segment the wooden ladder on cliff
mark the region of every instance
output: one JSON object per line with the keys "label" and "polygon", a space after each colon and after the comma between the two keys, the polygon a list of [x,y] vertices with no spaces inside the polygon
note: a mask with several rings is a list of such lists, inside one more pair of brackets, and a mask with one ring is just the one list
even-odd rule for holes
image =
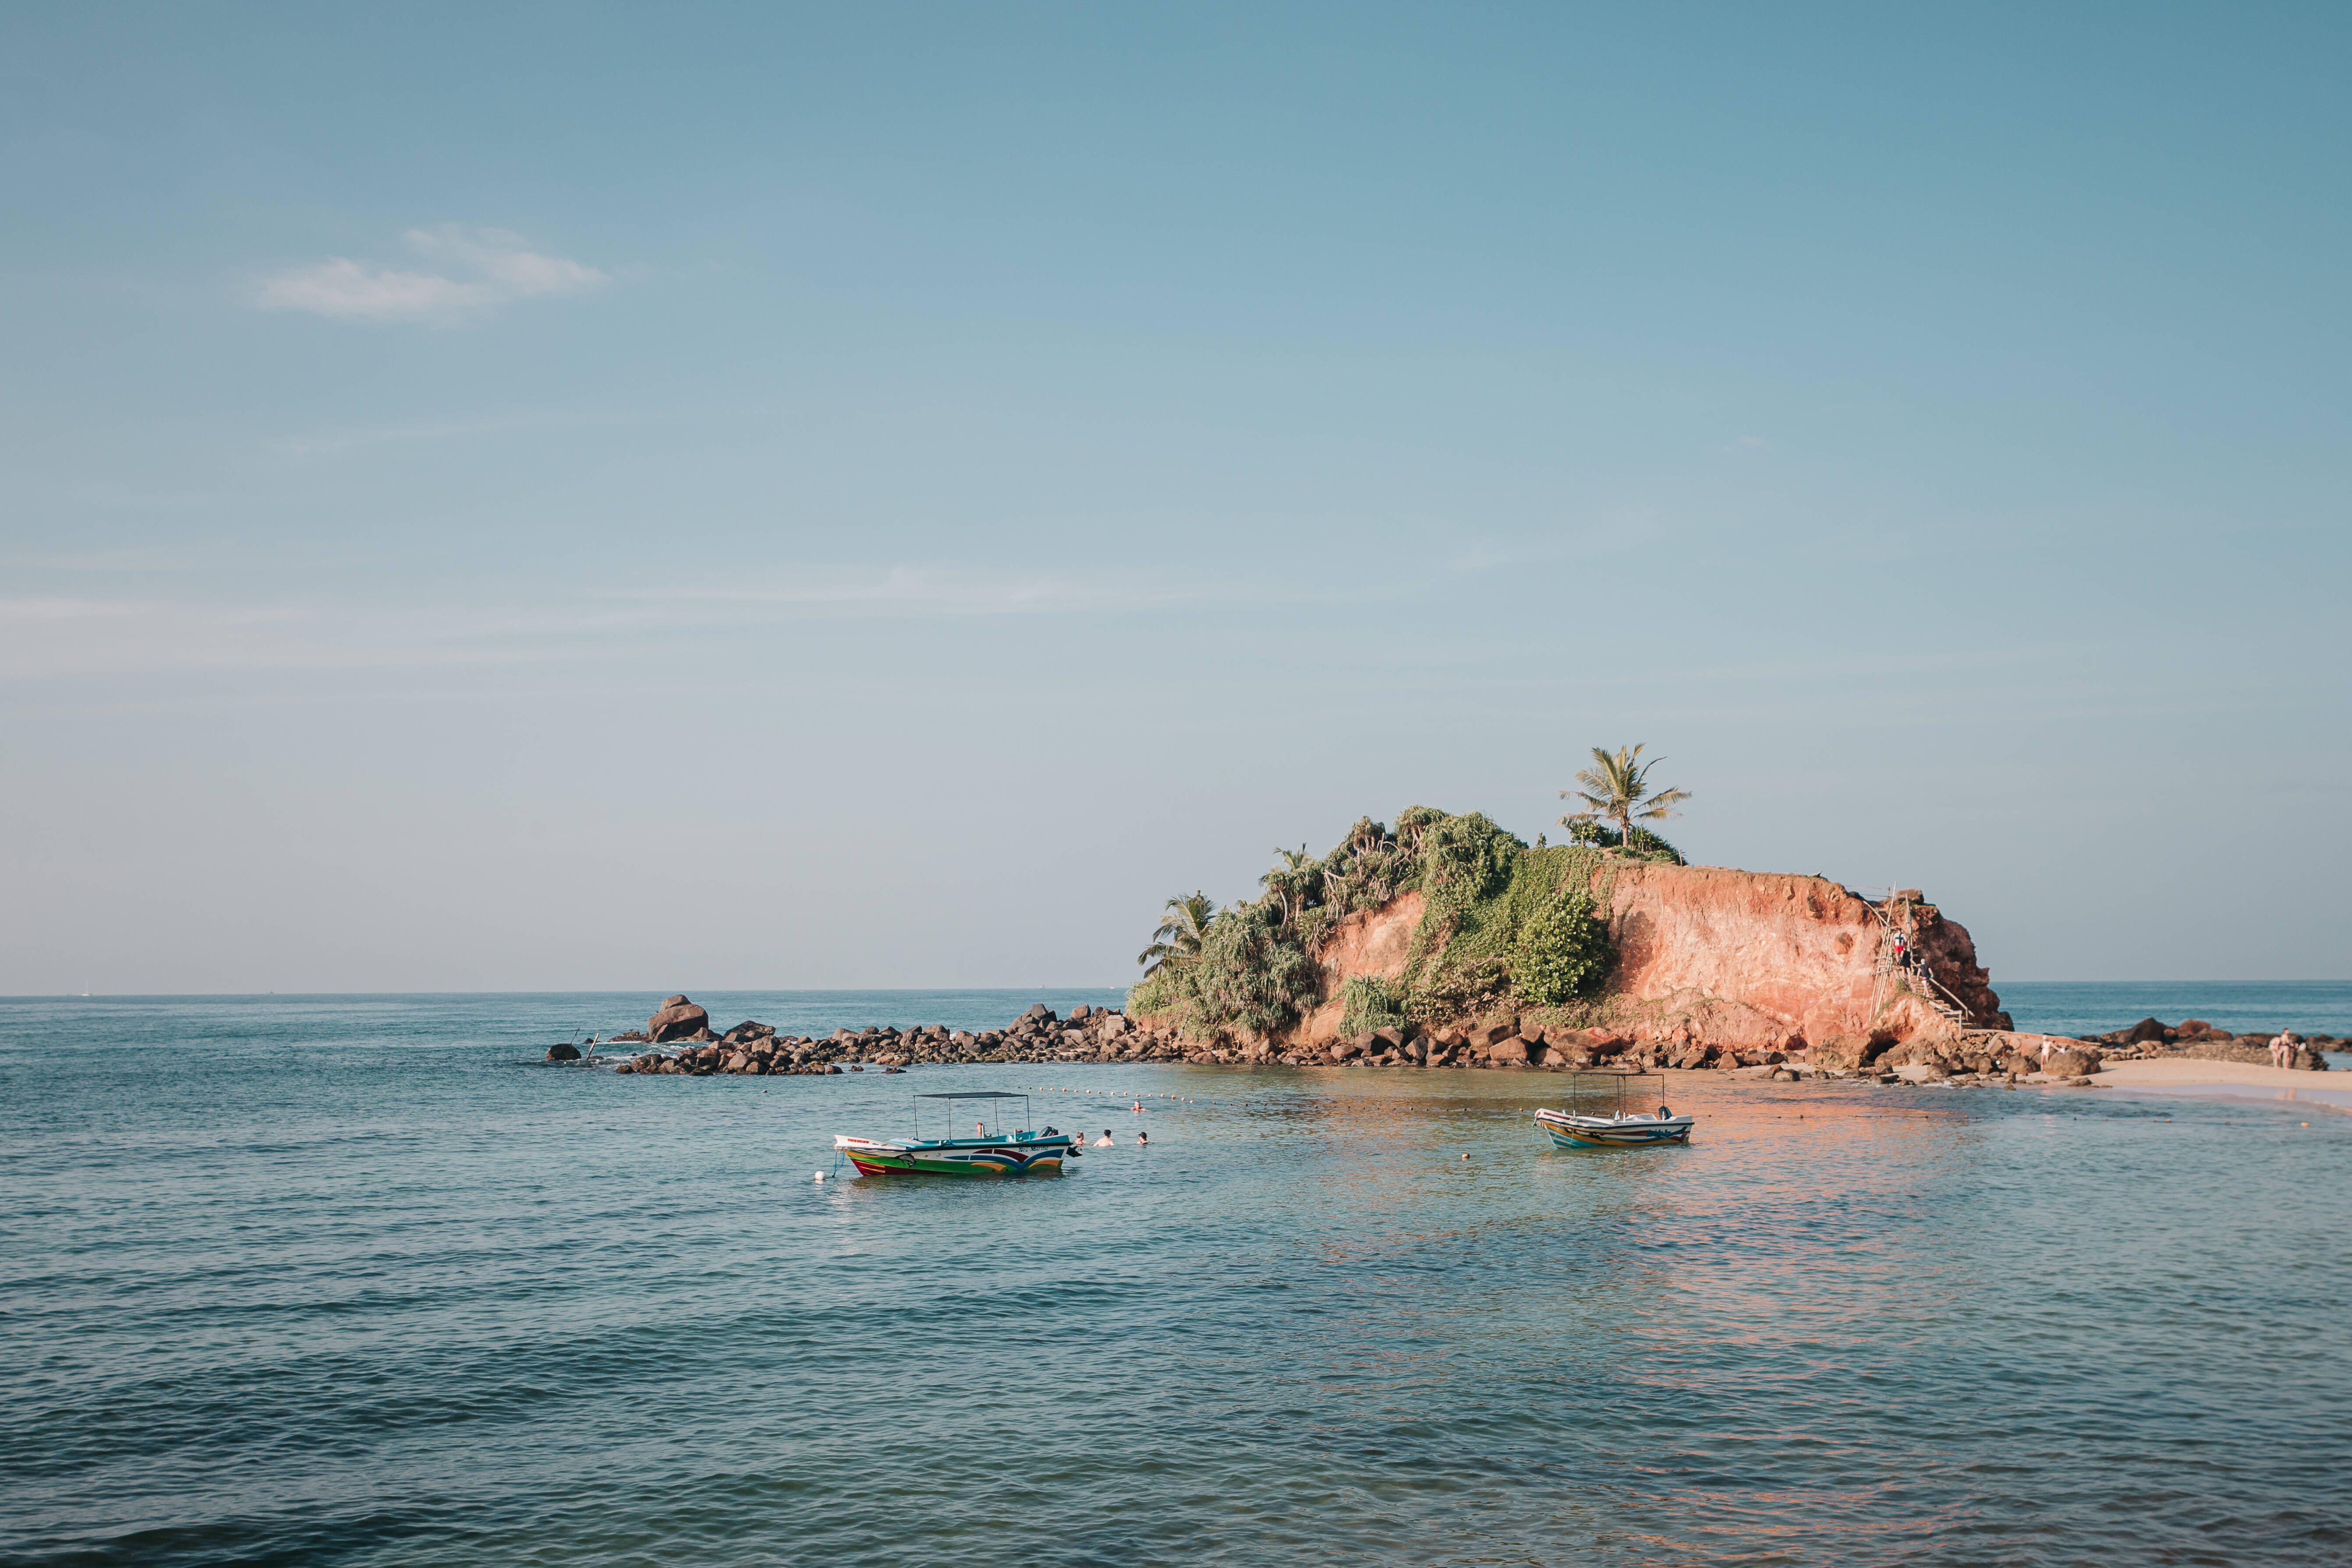
{"label": "wooden ladder on cliff", "polygon": [[1966,1005],[1933,976],[1923,961],[1916,965],[1897,959],[1895,952],[1897,889],[1891,886],[1884,901],[1868,905],[1879,920],[1880,929],[1869,1021],[1874,1027],[1886,975],[1895,974],[1895,984],[1919,997],[1963,1033],[1982,1033],[1986,1030],[1975,1024]]}

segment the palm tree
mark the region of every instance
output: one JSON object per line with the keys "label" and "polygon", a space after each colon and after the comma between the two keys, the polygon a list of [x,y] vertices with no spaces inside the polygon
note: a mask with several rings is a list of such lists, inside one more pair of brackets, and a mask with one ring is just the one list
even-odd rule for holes
{"label": "palm tree", "polygon": [[1622,845],[1632,850],[1635,821],[1661,821],[1675,816],[1673,806],[1692,797],[1690,792],[1674,788],[1650,793],[1645,783],[1648,771],[1663,759],[1639,763],[1643,743],[1621,749],[1613,755],[1597,747],[1591,750],[1597,766],[1578,773],[1577,781],[1586,787],[1577,792],[1560,791],[1561,799],[1579,798],[1591,809],[1563,816],[1559,822],[1564,826],[1607,817],[1618,822]]}
{"label": "palm tree", "polygon": [[1299,886],[1301,870],[1312,866],[1315,858],[1304,844],[1296,851],[1276,847],[1274,852],[1281,863],[1259,878],[1259,883],[1279,904],[1286,919],[1296,919],[1304,901]]}
{"label": "palm tree", "polygon": [[1139,955],[1138,963],[1144,965],[1147,978],[1169,963],[1187,963],[1198,958],[1210,923],[1216,912],[1214,904],[1199,890],[1192,895],[1167,900],[1166,917],[1153,934],[1153,942]]}

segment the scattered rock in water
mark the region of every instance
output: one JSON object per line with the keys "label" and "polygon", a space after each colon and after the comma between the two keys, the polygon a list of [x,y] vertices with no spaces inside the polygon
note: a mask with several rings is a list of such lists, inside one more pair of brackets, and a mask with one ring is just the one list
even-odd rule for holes
{"label": "scattered rock in water", "polygon": [[664,999],[663,1006],[647,1020],[646,1037],[652,1043],[665,1043],[709,1034],[707,1010],[693,1004],[682,994]]}
{"label": "scattered rock in water", "polygon": [[558,1043],[548,1049],[544,1059],[550,1062],[572,1062],[581,1060],[583,1055],[579,1047],[569,1043]]}

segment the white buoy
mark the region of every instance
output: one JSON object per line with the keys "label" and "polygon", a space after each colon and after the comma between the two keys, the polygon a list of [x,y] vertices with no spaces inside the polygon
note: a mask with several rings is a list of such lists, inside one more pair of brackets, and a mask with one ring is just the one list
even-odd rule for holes
{"label": "white buoy", "polygon": [[817,1182],[824,1182],[827,1178],[827,1173],[821,1170],[814,1173],[814,1180]]}

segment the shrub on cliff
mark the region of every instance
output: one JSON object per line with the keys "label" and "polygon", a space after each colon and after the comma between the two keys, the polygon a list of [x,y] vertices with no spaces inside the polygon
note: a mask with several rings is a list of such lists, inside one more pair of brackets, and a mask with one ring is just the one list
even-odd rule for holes
{"label": "shrub on cliff", "polygon": [[[1578,816],[1562,819],[1571,842],[1603,848],[1621,848],[1624,843],[1623,836],[1595,816]],[[1677,865],[1688,864],[1675,847],[1653,831],[1636,825],[1633,828],[1632,853],[1647,858]]]}
{"label": "shrub on cliff", "polygon": [[1446,817],[1428,827],[1423,840],[1421,885],[1432,906],[1455,914],[1489,897],[1508,881],[1518,858],[1528,849],[1525,843],[1478,812],[1461,816]]}
{"label": "shrub on cliff", "polygon": [[1552,895],[1521,925],[1514,949],[1512,978],[1515,988],[1524,999],[1543,1005],[1560,1005],[1591,990],[1606,973],[1611,958],[1607,927],[1595,915],[1589,882],[1573,878]]}
{"label": "shrub on cliff", "polygon": [[1129,1010],[1132,1014],[1173,1017],[1186,1035],[1202,1039],[1226,1037],[1244,1032],[1265,1035],[1291,1025],[1319,999],[1320,973],[1277,905],[1263,900],[1229,907],[1210,921],[1198,958],[1189,963],[1167,966],[1129,992]]}
{"label": "shrub on cliff", "polygon": [[1424,1019],[1459,1016],[1500,1007],[1515,1001],[1554,1006],[1594,988],[1612,961],[1606,929],[1593,915],[1592,882],[1603,865],[1598,851],[1580,846],[1525,847],[1517,846],[1483,893],[1456,907],[1433,896],[1415,937],[1403,977],[1409,1011]]}
{"label": "shrub on cliff", "polygon": [[1343,1010],[1341,1034],[1356,1037],[1385,1026],[1404,1026],[1410,1022],[1398,998],[1384,983],[1371,976],[1360,976],[1348,979],[1342,986]]}
{"label": "shrub on cliff", "polygon": [[1276,865],[1261,879],[1262,896],[1218,913],[1201,929],[1196,951],[1158,960],[1129,995],[1129,1014],[1171,1020],[1194,1039],[1273,1034],[1289,1026],[1322,1000],[1318,951],[1339,921],[1418,887],[1428,900],[1401,980],[1392,985],[1358,979],[1343,988],[1345,1027],[1353,1034],[1391,1024],[1459,1016],[1514,1002],[1556,1006],[1594,989],[1612,962],[1606,926],[1594,915],[1594,878],[1606,875],[1599,850],[1583,844],[1530,847],[1480,813],[1455,816],[1416,805],[1401,814],[1393,830],[1366,816],[1324,858],[1279,849]]}

